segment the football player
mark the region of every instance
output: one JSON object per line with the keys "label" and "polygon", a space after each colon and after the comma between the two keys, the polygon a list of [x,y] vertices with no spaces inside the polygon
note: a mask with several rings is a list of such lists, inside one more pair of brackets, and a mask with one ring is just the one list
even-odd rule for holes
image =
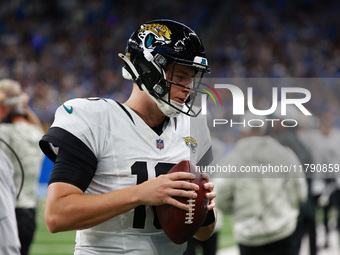
{"label": "football player", "polygon": [[[171,242],[160,227],[152,206],[169,204],[188,211],[189,205],[178,201],[174,197],[195,198],[198,186],[184,180],[192,178],[191,174],[182,172],[166,174],[173,166],[183,160],[189,160],[197,165],[206,165],[212,160],[210,134],[205,120],[193,106],[193,101],[199,93],[198,81],[209,69],[203,45],[196,33],[185,25],[171,20],[155,20],[142,25],[132,34],[128,41],[125,55],[119,54],[125,64],[122,70],[123,78],[135,81],[130,98],[124,104],[108,99],[94,98],[69,100],[57,109],[54,122],[40,143],[41,149],[55,163],[49,182],[45,213],[45,220],[48,228],[52,233],[77,229],[75,254],[183,254],[186,245],[177,245]],[[208,181],[203,187],[209,191],[206,196],[211,201],[207,206],[209,213],[206,221],[195,236],[201,240],[207,239],[213,232],[215,221],[213,183]]]}

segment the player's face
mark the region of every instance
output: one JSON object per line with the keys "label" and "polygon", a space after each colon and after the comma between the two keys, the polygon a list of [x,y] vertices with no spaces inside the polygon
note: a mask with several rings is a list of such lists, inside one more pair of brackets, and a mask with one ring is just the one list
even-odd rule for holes
{"label": "player's face", "polygon": [[[185,87],[182,87],[174,85],[171,86],[171,96],[170,94],[171,99],[182,104],[183,104],[188,97],[190,93],[191,83],[190,79],[194,77],[195,76],[195,72],[193,68],[191,67],[179,65],[175,65],[175,67],[172,78],[172,82],[173,82],[181,85]],[[167,67],[166,72],[166,76],[167,80],[171,80],[171,77],[173,69],[173,64],[171,64]]]}

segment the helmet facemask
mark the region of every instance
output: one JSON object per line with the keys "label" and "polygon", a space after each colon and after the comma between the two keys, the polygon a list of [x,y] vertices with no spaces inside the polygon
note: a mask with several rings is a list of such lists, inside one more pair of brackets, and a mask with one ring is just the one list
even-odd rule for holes
{"label": "helmet facemask", "polygon": [[[156,93],[152,94],[161,102],[159,106],[164,114],[168,116],[170,111],[174,114],[172,116],[176,115],[176,117],[179,113],[183,113],[190,116],[195,117],[201,112],[200,108],[194,107],[196,98],[200,94],[205,94],[199,87],[203,76],[205,72],[199,68],[193,67],[192,63],[183,63],[183,61],[174,60],[172,63],[171,70],[169,70],[171,74],[168,78],[164,78],[166,89],[163,89],[164,83],[154,85],[154,89],[161,91],[166,91],[166,93],[160,94]],[[177,65],[182,66],[186,66],[194,68],[195,75],[190,79],[190,87],[177,83],[174,79],[175,70]],[[181,103],[178,102],[171,99],[172,91],[175,86],[185,89],[189,91],[187,98]]]}

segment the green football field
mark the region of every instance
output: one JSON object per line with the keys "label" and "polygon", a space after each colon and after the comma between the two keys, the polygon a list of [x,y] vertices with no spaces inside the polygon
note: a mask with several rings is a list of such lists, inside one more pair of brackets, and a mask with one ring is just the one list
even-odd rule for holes
{"label": "green football field", "polygon": [[[40,207],[38,217],[38,225],[37,230],[35,234],[34,242],[31,248],[31,255],[68,255],[73,254],[73,252],[75,241],[75,231],[71,231],[53,234],[49,232],[45,224],[44,219],[44,209],[45,201],[41,200]],[[220,232],[219,241],[219,248],[225,248],[234,244],[235,244],[232,236],[231,227],[230,217],[224,215],[223,220],[223,227]]]}
{"label": "green football field", "polygon": [[31,248],[31,255],[48,255],[46,254],[53,255],[60,255],[73,254],[73,250],[75,241],[75,231],[71,231],[53,234],[49,232],[44,221],[44,214],[45,200],[41,200],[38,216],[38,224],[37,229],[35,233],[34,242]]}
{"label": "green football field", "polygon": [[[71,231],[53,234],[49,232],[45,224],[44,219],[44,209],[45,201],[41,200],[39,212],[38,217],[38,226],[37,230],[35,234],[34,242],[31,248],[31,255],[68,255],[73,254],[73,252],[75,241],[75,231]],[[220,231],[218,244],[220,249],[226,248],[235,245],[235,242],[233,238],[232,233],[231,218],[228,216],[223,216],[223,226]],[[320,209],[318,209],[316,219],[318,224],[322,223],[322,213]],[[330,220],[336,220],[336,213],[333,207],[330,213]],[[198,251],[198,255],[201,253]]]}

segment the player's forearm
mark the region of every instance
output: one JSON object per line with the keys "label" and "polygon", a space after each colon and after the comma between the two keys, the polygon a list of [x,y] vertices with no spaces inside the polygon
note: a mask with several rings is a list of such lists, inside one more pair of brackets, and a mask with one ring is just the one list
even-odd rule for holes
{"label": "player's forearm", "polygon": [[191,198],[195,197],[197,193],[190,191],[199,189],[197,185],[183,180],[193,178],[190,173],[180,172],[167,175],[162,175],[138,185],[110,192],[105,194],[93,195],[84,195],[82,190],[70,184],[57,182],[49,185],[45,213],[45,220],[48,228],[52,233],[63,231],[88,228],[99,224],[118,215],[126,212],[140,205],[158,205],[166,203],[176,206],[181,209],[188,210],[189,206],[185,203],[181,203],[172,197],[179,196]]}
{"label": "player's forearm", "polygon": [[139,205],[139,202],[137,201],[135,187],[131,187],[121,190],[114,191],[106,194],[95,195],[73,194],[68,195],[55,199],[47,200],[45,211],[45,219],[48,229],[53,233],[64,231],[82,229],[88,228],[99,224],[109,219],[126,212],[134,208]]}
{"label": "player's forearm", "polygon": [[203,227],[200,228],[194,236],[197,239],[201,241],[205,241],[209,238],[210,238],[213,233],[215,228],[216,222],[213,223],[207,226]]}
{"label": "player's forearm", "polygon": [[215,221],[212,223],[206,226],[201,227],[196,233],[194,236],[197,239],[201,241],[205,241],[209,238],[210,238],[214,231],[216,223],[217,216],[216,214],[216,210],[214,207],[214,213]]}

